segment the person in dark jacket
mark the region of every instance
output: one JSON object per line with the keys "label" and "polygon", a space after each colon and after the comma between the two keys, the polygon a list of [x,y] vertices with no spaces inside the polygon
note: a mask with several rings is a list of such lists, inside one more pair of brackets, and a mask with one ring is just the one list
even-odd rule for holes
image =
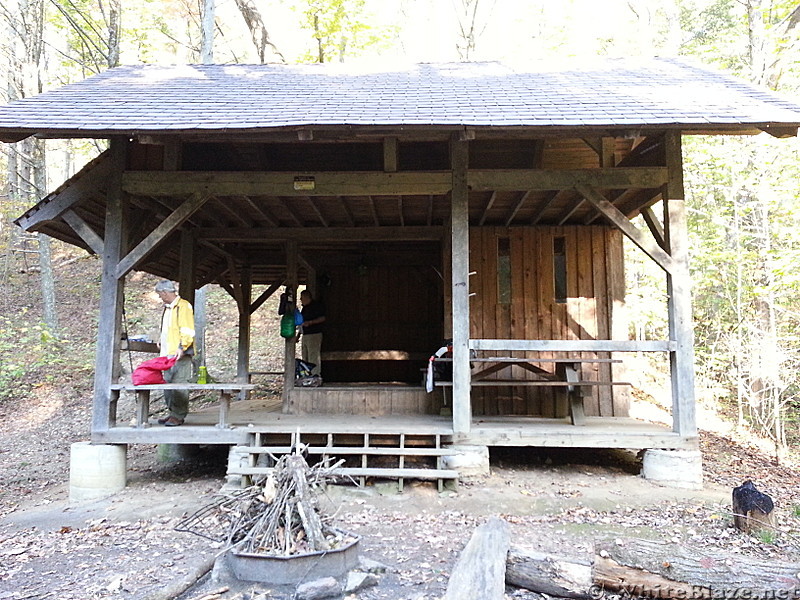
{"label": "person in dark jacket", "polygon": [[312,371],[312,375],[321,375],[321,348],[323,332],[323,324],[326,320],[324,307],[320,302],[315,300],[309,290],[303,290],[300,295],[300,300],[302,307],[301,313],[303,317],[303,322],[301,328],[302,335],[301,339],[302,359],[315,365]]}

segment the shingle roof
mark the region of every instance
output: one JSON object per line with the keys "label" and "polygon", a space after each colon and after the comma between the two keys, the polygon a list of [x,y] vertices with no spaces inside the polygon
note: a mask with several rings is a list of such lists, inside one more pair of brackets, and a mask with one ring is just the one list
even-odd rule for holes
{"label": "shingle roof", "polygon": [[362,126],[581,127],[680,127],[684,129],[734,131],[765,125],[800,126],[800,107],[769,92],[730,77],[672,59],[606,60],[573,66],[531,65],[524,68],[492,63],[421,64],[401,69],[372,70],[341,65],[244,65],[122,66],[70,85],[0,107],[0,136],[9,137],[16,133],[91,137],[119,133],[254,131],[275,128],[314,126]]}

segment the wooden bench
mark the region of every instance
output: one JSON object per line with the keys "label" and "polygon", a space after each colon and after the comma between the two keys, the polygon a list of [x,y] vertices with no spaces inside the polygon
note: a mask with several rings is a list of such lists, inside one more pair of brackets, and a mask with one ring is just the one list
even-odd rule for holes
{"label": "wooden bench", "polygon": [[322,362],[329,361],[393,360],[406,361],[423,361],[428,359],[428,354],[420,352],[411,352],[400,350],[372,350],[368,351],[327,351],[321,353]]}
{"label": "wooden bench", "polygon": [[[526,358],[502,356],[471,358],[470,363],[486,364],[494,363],[487,367],[471,371],[471,386],[503,386],[552,387],[564,388],[567,395],[570,418],[573,425],[582,425],[586,423],[583,403],[584,396],[591,387],[621,385],[631,385],[631,382],[586,380],[581,378],[581,369],[583,364],[614,363],[622,363],[620,359],[602,358]],[[536,380],[526,379],[486,379],[491,375],[513,365],[519,366],[541,378]],[[554,373],[537,366],[548,363],[557,365]],[[435,385],[445,387],[453,386],[451,381],[436,381]],[[452,358],[435,358],[434,362],[452,362]]]}
{"label": "wooden bench", "polygon": [[136,385],[130,384],[112,384],[111,389],[112,397],[111,402],[115,407],[121,391],[135,392],[136,396],[136,427],[140,428],[149,427],[148,423],[150,399],[150,393],[154,391],[179,390],[192,391],[220,391],[220,417],[216,427],[221,428],[226,428],[230,427],[228,420],[231,399],[232,395],[251,390],[257,387],[254,383],[216,383],[208,384],[186,383]]}

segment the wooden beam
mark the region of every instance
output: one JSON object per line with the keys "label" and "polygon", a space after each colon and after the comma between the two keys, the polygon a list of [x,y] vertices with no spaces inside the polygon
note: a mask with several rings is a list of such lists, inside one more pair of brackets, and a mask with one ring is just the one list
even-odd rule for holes
{"label": "wooden beam", "polygon": [[293,208],[292,204],[282,197],[278,197],[277,200],[282,204],[284,208],[291,218],[294,223],[299,227],[303,227],[305,224],[297,215]]}
{"label": "wooden beam", "polygon": [[664,229],[651,207],[642,208],[641,214],[651,233],[660,247],[665,248],[665,242]]}
{"label": "wooden beam", "polygon": [[469,208],[468,164],[469,143],[454,136],[450,145],[452,174],[451,213],[451,257],[453,364],[453,429],[456,434],[466,434],[470,431],[472,417],[469,354]]}
{"label": "wooden beam", "polygon": [[[137,195],[170,196],[194,193],[222,196],[240,195],[255,196],[335,196],[416,195],[443,195],[451,190],[450,173],[436,171],[387,173],[368,171],[338,172],[316,172],[314,190],[295,189],[295,177],[309,177],[307,172],[261,172],[127,171],[122,178],[125,192]],[[468,185],[472,191],[526,191],[567,189],[579,184],[608,189],[659,187],[667,182],[667,169],[663,167],[615,167],[617,168],[562,170],[475,170],[468,173]]]}
{"label": "wooden beam", "polygon": [[691,295],[691,280],[688,261],[688,230],[684,196],[682,162],[681,132],[666,132],[665,137],[667,163],[671,175],[669,184],[664,186],[664,208],[665,244],[674,262],[674,267],[667,275],[668,315],[670,338],[676,341],[676,348],[670,354],[673,430],[685,438],[695,437],[697,433],[694,381],[694,361]]}
{"label": "wooden beam", "polygon": [[227,272],[231,281],[233,296],[236,302],[238,311],[241,313],[246,311],[249,306],[249,301],[245,302],[242,283],[241,273],[247,269],[245,268],[240,269],[233,256],[229,256],[227,261],[228,263],[228,267]]}
{"label": "wooden beam", "polygon": [[571,170],[513,170],[469,171],[469,186],[472,191],[518,191],[522,190],[531,191],[556,190],[570,189],[578,185],[584,185],[602,189],[642,188],[658,187],[667,182],[667,169],[663,167],[630,167],[622,168],[585,169]]}
{"label": "wooden beam", "polygon": [[49,195],[15,222],[23,229],[27,231],[33,230],[35,226],[43,222],[56,219],[82,199],[88,194],[96,193],[100,190],[105,189],[112,172],[112,159],[107,152],[96,158],[94,164],[86,167],[86,171],[76,175],[64,189]]}
{"label": "wooden beam", "polygon": [[[621,191],[614,199],[610,200],[611,204],[618,208],[630,199],[634,198],[643,191],[639,189],[632,188]],[[596,211],[587,216],[583,224],[586,225],[590,225],[595,221],[602,216],[602,212]],[[653,195],[657,195],[661,192],[657,192]]]}
{"label": "wooden beam", "polygon": [[127,160],[127,138],[115,137],[110,140],[110,156],[107,181],[108,189],[105,219],[105,241],[102,255],[103,259],[96,351],[92,422],[92,433],[107,431],[115,424],[116,411],[111,401],[111,386],[113,382],[114,366],[118,361],[124,286],[124,279],[116,275],[118,265],[126,240],[126,223],[125,196],[121,188],[121,176]]}
{"label": "wooden beam", "polygon": [[792,137],[797,137],[798,133],[798,127],[794,126],[786,126],[776,125],[770,126],[769,125],[758,128],[774,137],[781,139]]}
{"label": "wooden beam", "polygon": [[[230,207],[219,198],[215,198],[211,201],[213,202],[212,211],[214,206],[219,208],[224,213],[234,222],[239,224],[241,226],[247,228],[254,226],[253,222],[246,218],[238,211]],[[218,219],[221,215],[217,214]]]}
{"label": "wooden beam", "polygon": [[568,207],[558,219],[558,225],[561,226],[565,224],[570,217],[576,212],[585,204],[586,200],[584,199],[576,199],[572,206]]}
{"label": "wooden beam", "polygon": [[375,199],[370,195],[368,199],[369,201],[369,206],[374,226],[376,227],[380,226],[380,221],[378,216],[375,203]]}
{"label": "wooden beam", "polygon": [[384,227],[332,227],[328,228],[310,227],[258,228],[247,229],[235,228],[202,228],[197,230],[198,239],[207,241],[224,242],[271,241],[282,243],[291,240],[299,242],[335,242],[358,241],[440,241],[443,231],[443,227],[412,226],[402,227],[386,226]]}
{"label": "wooden beam", "polygon": [[616,155],[615,157],[616,142],[615,138],[607,137],[603,137],[601,140],[601,150],[599,156],[600,162],[599,166],[602,168],[612,168],[616,166]]}
{"label": "wooden beam", "polygon": [[180,253],[179,278],[179,288],[180,296],[185,299],[191,304],[195,305],[196,243],[192,231],[188,230],[181,230]]}
{"label": "wooden beam", "polygon": [[296,177],[309,177],[308,172],[199,172],[187,171],[175,172],[127,171],[124,177],[124,189],[129,193],[140,195],[173,195],[189,193],[205,193],[217,196],[236,195],[263,196],[325,196],[409,195],[446,194],[450,187],[449,172],[398,172],[394,173],[372,172],[314,172],[314,190],[295,189]]}
{"label": "wooden beam", "polygon": [[511,339],[471,339],[470,344],[470,349],[482,351],[504,351],[567,352],[668,352],[673,350],[677,347],[673,341],[648,340],[644,341],[626,340],[533,340]]}
{"label": "wooden beam", "polygon": [[317,215],[321,225],[326,228],[330,226],[328,221],[323,214],[320,209],[316,202],[311,198],[306,198],[311,207],[313,212]]}
{"label": "wooden beam", "polygon": [[519,197],[517,201],[514,205],[507,218],[505,224],[506,227],[510,226],[513,220],[518,212],[526,202],[531,193],[530,190],[522,193]]}
{"label": "wooden beam", "polygon": [[166,171],[178,171],[180,168],[182,160],[182,145],[179,139],[168,138],[163,141],[163,169]]}
{"label": "wooden beam", "polygon": [[103,255],[103,251],[104,243],[102,239],[81,217],[70,208],[65,211],[62,216],[64,220],[75,232],[91,249],[97,255]]}
{"label": "wooden beam", "polygon": [[263,304],[268,299],[284,284],[284,280],[282,279],[272,284],[264,291],[250,304],[249,311],[252,314],[256,312]]}
{"label": "wooden beam", "polygon": [[250,207],[256,214],[258,219],[265,222],[272,227],[277,227],[278,223],[271,216],[266,213],[255,203],[251,197],[245,195],[241,195],[236,197],[242,201]]}
{"label": "wooden beam", "polygon": [[182,203],[141,242],[121,260],[118,266],[116,275],[119,279],[132,270],[141,262],[168,236],[178,228],[212,196],[198,194],[194,194]]}
{"label": "wooden beam", "polygon": [[339,195],[338,199],[341,205],[342,210],[347,218],[348,225],[351,227],[355,227],[355,219],[351,210],[345,198]]}
{"label": "wooden beam", "polygon": [[492,191],[489,199],[485,206],[482,214],[478,224],[479,226],[483,226],[487,218],[489,212],[493,206],[495,202],[497,197],[497,191]]}
{"label": "wooden beam", "polygon": [[598,191],[585,185],[576,185],[576,190],[630,239],[664,270],[669,273],[674,267],[672,258],[650,238],[636,227]]}
{"label": "wooden beam", "polygon": [[568,193],[564,190],[560,190],[551,193],[535,210],[530,223],[532,225],[536,225],[539,221],[544,213],[553,203],[562,198]]}

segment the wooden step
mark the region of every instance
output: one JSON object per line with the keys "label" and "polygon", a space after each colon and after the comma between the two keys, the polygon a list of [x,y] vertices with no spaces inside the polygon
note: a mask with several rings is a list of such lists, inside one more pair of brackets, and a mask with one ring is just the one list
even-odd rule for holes
{"label": "wooden step", "polygon": [[[448,469],[391,468],[349,467],[340,467],[331,471],[336,475],[356,477],[374,477],[390,479],[408,478],[413,479],[458,479],[459,475],[457,471]],[[271,467],[238,467],[229,469],[227,473],[235,475],[269,475],[275,470]]]}
{"label": "wooden step", "polygon": [[[385,456],[445,456],[455,454],[454,450],[445,448],[413,447],[395,447],[391,446],[381,447],[347,447],[307,446],[304,451],[311,455],[347,456],[358,455]],[[271,454],[278,455],[287,454],[293,451],[292,446],[273,446],[259,447],[237,446],[232,449],[235,453],[244,455],[251,454]]]}

